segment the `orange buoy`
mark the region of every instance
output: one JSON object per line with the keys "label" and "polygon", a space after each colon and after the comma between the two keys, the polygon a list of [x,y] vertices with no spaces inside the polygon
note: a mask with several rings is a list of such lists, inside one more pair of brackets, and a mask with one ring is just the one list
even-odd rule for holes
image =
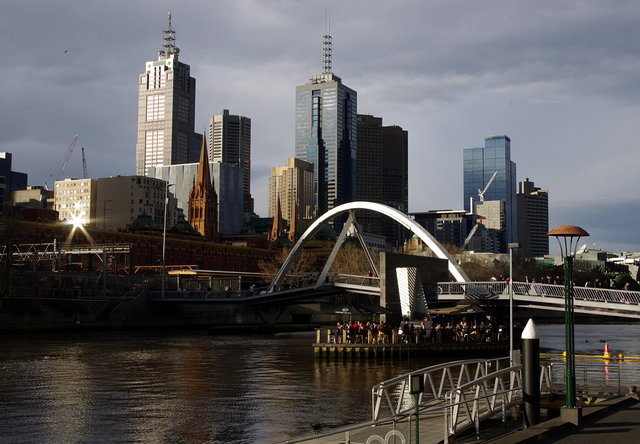
{"label": "orange buoy", "polygon": [[603,358],[608,359],[612,358],[611,357],[611,355],[609,349],[608,343],[605,343],[604,349]]}

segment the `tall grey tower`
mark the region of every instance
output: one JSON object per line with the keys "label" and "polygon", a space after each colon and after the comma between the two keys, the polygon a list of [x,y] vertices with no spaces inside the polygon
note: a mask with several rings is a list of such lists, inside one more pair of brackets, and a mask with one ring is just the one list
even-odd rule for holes
{"label": "tall grey tower", "polygon": [[230,164],[238,167],[242,170],[243,180],[244,212],[249,214],[253,213],[253,200],[250,193],[251,157],[251,119],[247,117],[235,115],[230,115],[228,110],[224,109],[222,114],[213,116],[209,121],[208,128],[208,135],[207,144],[209,161]]}
{"label": "tall grey tower", "polygon": [[331,37],[327,31],[323,38],[323,72],[311,78],[309,83],[296,87],[296,157],[314,164],[314,212],[317,216],[343,203],[354,200],[355,194],[357,127],[357,93],[343,84],[341,79],[333,74],[331,66]]}
{"label": "tall grey tower", "polygon": [[168,25],[164,32],[163,47],[158,53],[158,60],[146,62],[145,73],[139,75],[138,128],[136,150],[136,175],[145,175],[148,167],[196,162],[194,126],[195,118],[195,79],[190,76],[190,66],[178,61],[179,49],[175,45],[175,33],[171,24],[171,13],[168,17]]}

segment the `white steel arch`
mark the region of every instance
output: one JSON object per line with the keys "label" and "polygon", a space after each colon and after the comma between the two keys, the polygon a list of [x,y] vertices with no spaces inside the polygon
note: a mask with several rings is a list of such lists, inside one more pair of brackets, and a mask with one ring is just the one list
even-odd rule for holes
{"label": "white steel arch", "polygon": [[363,201],[356,201],[343,204],[330,210],[317,219],[301,236],[287,257],[271,285],[268,291],[272,292],[276,285],[280,284],[304,244],[314,236],[319,231],[323,224],[328,223],[340,214],[347,213],[356,210],[370,210],[389,217],[415,234],[435,253],[437,257],[448,261],[448,270],[458,282],[469,282],[469,278],[457,263],[450,255],[429,232],[406,215],[400,211],[396,209],[383,204]]}

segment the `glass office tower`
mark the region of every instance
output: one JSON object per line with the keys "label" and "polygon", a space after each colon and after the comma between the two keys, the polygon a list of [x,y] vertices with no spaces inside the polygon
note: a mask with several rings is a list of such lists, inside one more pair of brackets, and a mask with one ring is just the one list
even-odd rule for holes
{"label": "glass office tower", "polygon": [[483,191],[495,172],[497,173],[495,178],[483,194],[482,198],[485,202],[490,201],[504,201],[504,232],[500,250],[506,253],[506,244],[517,240],[516,175],[516,164],[511,159],[510,139],[507,135],[486,137],[484,148],[474,148],[464,149],[463,161],[464,175],[464,207],[466,211],[474,212],[473,206],[481,200],[480,191]]}
{"label": "glass office tower", "polygon": [[357,93],[343,84],[341,79],[331,72],[330,55],[330,36],[325,36],[324,72],[311,78],[311,82],[296,88],[296,157],[314,165],[314,215],[318,216],[343,203],[351,201],[355,198],[357,105]]}

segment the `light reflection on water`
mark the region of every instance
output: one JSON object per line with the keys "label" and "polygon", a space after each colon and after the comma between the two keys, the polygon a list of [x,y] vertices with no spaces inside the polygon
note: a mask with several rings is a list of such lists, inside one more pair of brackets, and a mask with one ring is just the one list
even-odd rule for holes
{"label": "light reflection on water", "polygon": [[[2,442],[173,442],[250,443],[275,442],[326,428],[369,419],[371,414],[371,386],[402,373],[443,361],[437,357],[431,360],[314,361],[311,345],[314,333],[281,334],[273,336],[210,336],[202,332],[170,333],[86,333],[75,335],[36,335],[2,338],[3,346],[0,350],[0,434]],[[628,356],[640,356],[638,325],[577,325],[576,330],[576,348],[578,353],[602,353],[602,340],[607,340],[615,353],[620,350]],[[556,351],[564,349],[563,325],[538,325],[543,347]]]}

